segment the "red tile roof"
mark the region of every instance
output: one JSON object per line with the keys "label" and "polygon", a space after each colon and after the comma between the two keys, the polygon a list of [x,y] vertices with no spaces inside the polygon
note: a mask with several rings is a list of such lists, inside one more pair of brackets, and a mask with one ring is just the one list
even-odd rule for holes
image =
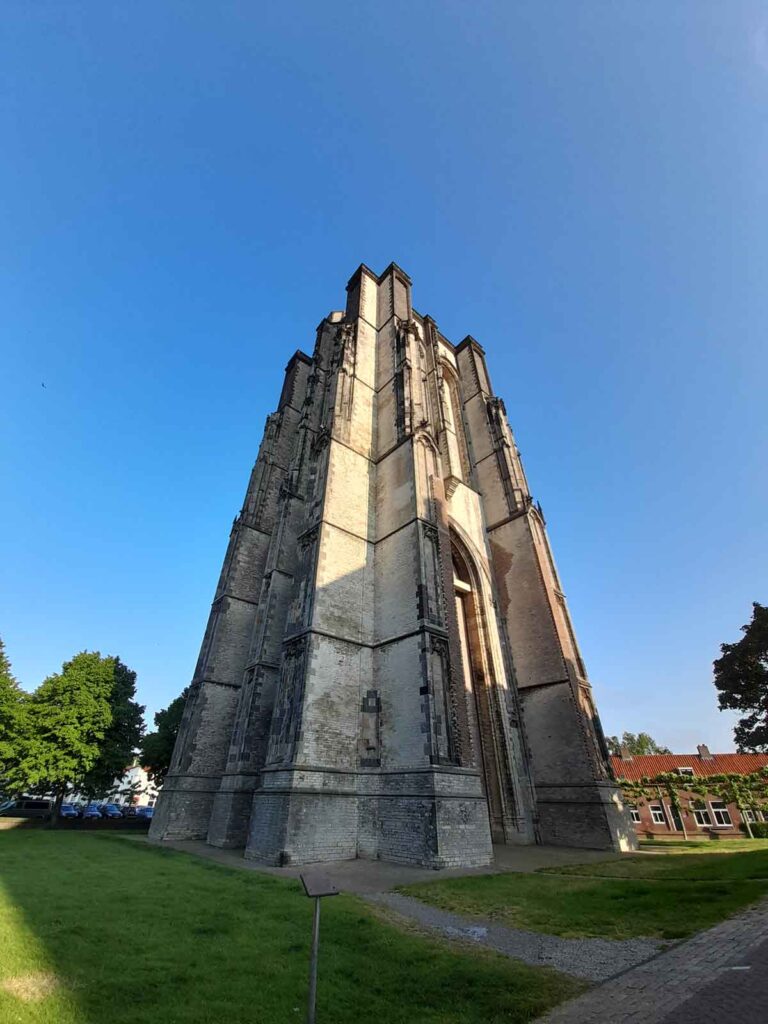
{"label": "red tile roof", "polygon": [[759,770],[768,766],[768,754],[714,754],[708,761],[696,754],[680,754],[638,755],[627,761],[617,756],[611,756],[612,766],[617,778],[638,781],[644,777],[651,777],[676,770],[682,767],[691,767],[696,776],[707,776],[731,773],[748,774]]}

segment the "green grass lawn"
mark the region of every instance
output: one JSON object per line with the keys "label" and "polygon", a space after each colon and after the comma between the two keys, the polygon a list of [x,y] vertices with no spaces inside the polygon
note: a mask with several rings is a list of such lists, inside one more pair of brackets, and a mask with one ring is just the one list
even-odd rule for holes
{"label": "green grass lawn", "polygon": [[725,839],[716,841],[706,840],[641,840],[639,844],[641,850],[653,853],[662,852],[673,854],[691,854],[695,853],[720,854],[739,852],[754,852],[762,850],[768,850],[768,839],[746,839]]}
{"label": "green grass lawn", "polygon": [[768,847],[756,851],[753,847],[746,850],[690,851],[675,849],[670,856],[660,855],[629,855],[610,861],[548,869],[541,873],[564,875],[598,877],[622,879],[643,879],[677,881],[740,882],[758,880],[768,883]]}
{"label": "green grass lawn", "polygon": [[747,853],[735,850],[674,851],[674,855],[631,855],[609,861],[545,870],[532,875],[512,874],[477,876],[407,886],[400,891],[433,905],[471,917],[488,919],[502,924],[570,937],[604,937],[620,939],[641,936],[665,939],[682,938],[710,926],[768,893],[768,849],[749,845]]}
{"label": "green grass lawn", "polygon": [[[0,1022],[18,1024],[302,1024],[304,1019],[312,906],[297,883],[248,871],[232,870],[189,856],[114,837],[30,830],[0,832]],[[490,952],[459,949],[394,927],[354,897],[342,895],[323,902],[318,1017],[320,1024],[357,1024],[362,1019],[384,1024],[512,1024],[531,1020],[551,1006],[582,991],[585,985],[546,969],[530,968]]]}

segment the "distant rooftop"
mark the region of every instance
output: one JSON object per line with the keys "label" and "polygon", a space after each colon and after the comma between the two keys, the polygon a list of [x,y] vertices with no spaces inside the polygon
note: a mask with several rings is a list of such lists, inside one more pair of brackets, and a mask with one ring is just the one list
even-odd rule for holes
{"label": "distant rooftop", "polygon": [[611,756],[611,762],[616,778],[631,781],[638,781],[644,777],[650,777],[684,768],[690,768],[694,776],[708,776],[724,774],[748,774],[768,767],[768,754],[710,753],[706,747],[702,745],[700,752],[689,754],[671,754],[616,756]]}

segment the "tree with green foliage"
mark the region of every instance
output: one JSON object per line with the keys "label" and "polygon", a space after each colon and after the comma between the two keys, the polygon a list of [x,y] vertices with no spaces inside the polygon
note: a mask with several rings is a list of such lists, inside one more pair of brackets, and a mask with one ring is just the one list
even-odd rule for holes
{"label": "tree with green foliage", "polygon": [[744,636],[734,644],[721,644],[721,657],[714,662],[714,684],[718,691],[718,702],[721,710],[734,710],[744,712],[733,731],[738,750],[763,752],[768,751],[768,608],[754,601],[752,621],[741,627]]}
{"label": "tree with green foliage", "polygon": [[111,720],[105,732],[96,761],[77,781],[77,790],[88,800],[101,798],[114,792],[131,764],[144,734],[143,714],[145,709],[135,701],[136,687],[136,673],[123,664],[119,657],[113,657],[113,684],[109,699]]}
{"label": "tree with green foliage", "polygon": [[60,806],[68,789],[81,781],[97,764],[105,736],[112,722],[112,709],[110,701],[115,681],[115,659],[84,651],[62,666],[61,672],[48,677],[26,701],[26,711],[18,740],[18,756],[9,773],[10,782],[15,789],[29,788],[54,794],[51,823],[56,824]]}
{"label": "tree with green foliage", "polygon": [[634,756],[661,754],[671,754],[669,748],[661,746],[647,733],[643,732],[636,734],[624,731],[620,741],[617,736],[611,736],[606,738],[610,753],[614,756],[620,756],[623,748]]}
{"label": "tree with green foliage", "polygon": [[141,745],[140,760],[149,777],[158,787],[162,786],[165,777],[169,770],[174,749],[190,688],[186,687],[179,696],[171,702],[167,708],[157,712],[154,716],[155,731],[145,736]]}
{"label": "tree with green foliage", "polygon": [[26,708],[25,699],[26,695],[21,689],[11,671],[11,664],[6,654],[3,642],[0,638],[0,793],[14,789],[9,778],[19,754],[19,734],[22,728],[22,721]]}

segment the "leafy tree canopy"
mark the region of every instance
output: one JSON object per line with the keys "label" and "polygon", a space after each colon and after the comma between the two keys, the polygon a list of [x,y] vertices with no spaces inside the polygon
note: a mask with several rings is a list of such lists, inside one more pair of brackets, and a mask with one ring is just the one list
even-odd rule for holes
{"label": "leafy tree canopy", "polygon": [[26,707],[24,700],[26,696],[19,686],[11,671],[11,665],[6,653],[2,639],[0,639],[0,792],[7,787],[7,775],[12,771],[18,752],[17,738],[22,726],[22,720]]}
{"label": "leafy tree canopy", "polygon": [[721,710],[727,709],[744,712],[733,731],[738,751],[768,751],[768,607],[755,602],[753,606],[753,617],[749,624],[742,626],[743,637],[735,644],[721,644],[721,657],[714,662],[714,683],[718,691],[718,702]]}
{"label": "leafy tree canopy", "polygon": [[154,716],[156,731],[149,733],[145,736],[141,745],[140,760],[149,777],[157,786],[161,786],[169,770],[174,749],[189,691],[188,686],[167,708],[157,712]]}
{"label": "leafy tree canopy", "polygon": [[18,738],[18,757],[9,775],[16,789],[28,788],[57,793],[59,803],[68,785],[77,783],[97,762],[105,735],[112,721],[111,697],[115,675],[115,659],[102,657],[98,652],[82,652],[63,665],[61,672],[48,677],[28,699],[22,730]]}
{"label": "leafy tree canopy", "polygon": [[620,739],[616,736],[606,737],[610,753],[614,756],[620,756],[622,747],[626,748],[631,755],[636,756],[659,754],[671,754],[669,748],[659,745],[648,733],[642,732],[635,734],[625,731]]}
{"label": "leafy tree canopy", "polygon": [[0,640],[0,681],[7,682],[15,686],[19,686],[13,676],[11,669],[11,664],[5,651],[5,646],[1,637]]}
{"label": "leafy tree canopy", "polygon": [[108,793],[116,780],[121,780],[132,761],[144,733],[143,715],[145,708],[135,701],[136,685],[136,673],[123,664],[118,656],[113,661],[113,683],[109,700],[111,720],[105,732],[96,761],[78,782],[78,789],[88,798],[100,797]]}

